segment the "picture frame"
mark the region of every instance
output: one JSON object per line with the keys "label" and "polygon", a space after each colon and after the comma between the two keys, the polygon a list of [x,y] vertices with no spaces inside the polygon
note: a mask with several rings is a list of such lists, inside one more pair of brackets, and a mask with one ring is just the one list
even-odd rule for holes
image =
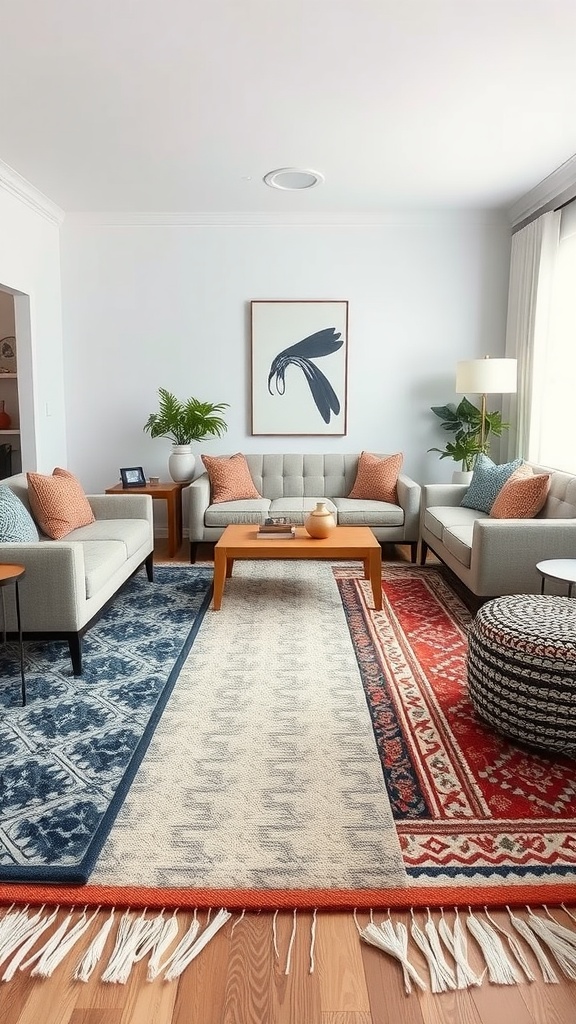
{"label": "picture frame", "polygon": [[129,467],[125,468],[120,468],[120,475],[123,488],[140,487],[146,486],[146,479],[142,467]]}
{"label": "picture frame", "polygon": [[344,436],[347,432],[348,300],[251,300],[251,435]]}

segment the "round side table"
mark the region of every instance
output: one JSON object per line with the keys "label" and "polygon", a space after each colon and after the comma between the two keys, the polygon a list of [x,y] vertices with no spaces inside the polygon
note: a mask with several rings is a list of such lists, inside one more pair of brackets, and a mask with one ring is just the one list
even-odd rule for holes
{"label": "round side table", "polygon": [[19,647],[21,684],[22,705],[26,706],[26,691],[24,667],[22,635],[19,594],[19,581],[25,574],[25,567],[20,565],[12,564],[0,564],[0,584],[2,603],[2,635],[3,643],[6,644],[6,620],[5,597],[5,587],[13,584],[15,588],[15,600]]}
{"label": "round side table", "polygon": [[572,597],[572,592],[576,579],[576,559],[551,559],[538,562],[536,568],[542,577],[540,594],[544,594],[546,578],[553,579],[568,583],[568,597]]}

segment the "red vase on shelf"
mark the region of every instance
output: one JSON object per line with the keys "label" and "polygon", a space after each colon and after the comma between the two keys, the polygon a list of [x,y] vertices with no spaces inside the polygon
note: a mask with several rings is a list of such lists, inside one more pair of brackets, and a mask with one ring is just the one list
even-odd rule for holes
{"label": "red vase on shelf", "polygon": [[7,429],[11,426],[11,419],[10,415],[6,412],[5,407],[5,401],[0,399],[0,430]]}

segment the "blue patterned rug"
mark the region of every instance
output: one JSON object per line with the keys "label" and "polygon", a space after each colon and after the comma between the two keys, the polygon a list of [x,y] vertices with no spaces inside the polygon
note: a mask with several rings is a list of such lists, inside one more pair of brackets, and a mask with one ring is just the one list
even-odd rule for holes
{"label": "blue patterned rug", "polygon": [[85,884],[138,769],[211,599],[212,569],[208,566],[155,566],[155,583],[149,583],[143,571],[130,580],[101,618],[83,638],[83,677],[73,677],[67,642],[24,643],[28,706],[21,707],[17,646],[0,647],[0,880]]}

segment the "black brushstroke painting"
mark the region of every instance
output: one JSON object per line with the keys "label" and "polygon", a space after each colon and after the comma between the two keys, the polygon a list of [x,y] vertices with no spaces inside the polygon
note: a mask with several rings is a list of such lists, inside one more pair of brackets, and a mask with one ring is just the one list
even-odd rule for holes
{"label": "black brushstroke painting", "polygon": [[301,341],[281,351],[272,362],[268,378],[268,392],[273,395],[271,383],[274,377],[276,393],[282,396],[285,392],[285,370],[291,364],[300,367],[310,388],[313,399],[324,422],[328,425],[332,413],[337,416],[341,408],[339,399],[325,374],[311,361],[338,351],[343,345],[341,334],[333,326],[314,333]]}

